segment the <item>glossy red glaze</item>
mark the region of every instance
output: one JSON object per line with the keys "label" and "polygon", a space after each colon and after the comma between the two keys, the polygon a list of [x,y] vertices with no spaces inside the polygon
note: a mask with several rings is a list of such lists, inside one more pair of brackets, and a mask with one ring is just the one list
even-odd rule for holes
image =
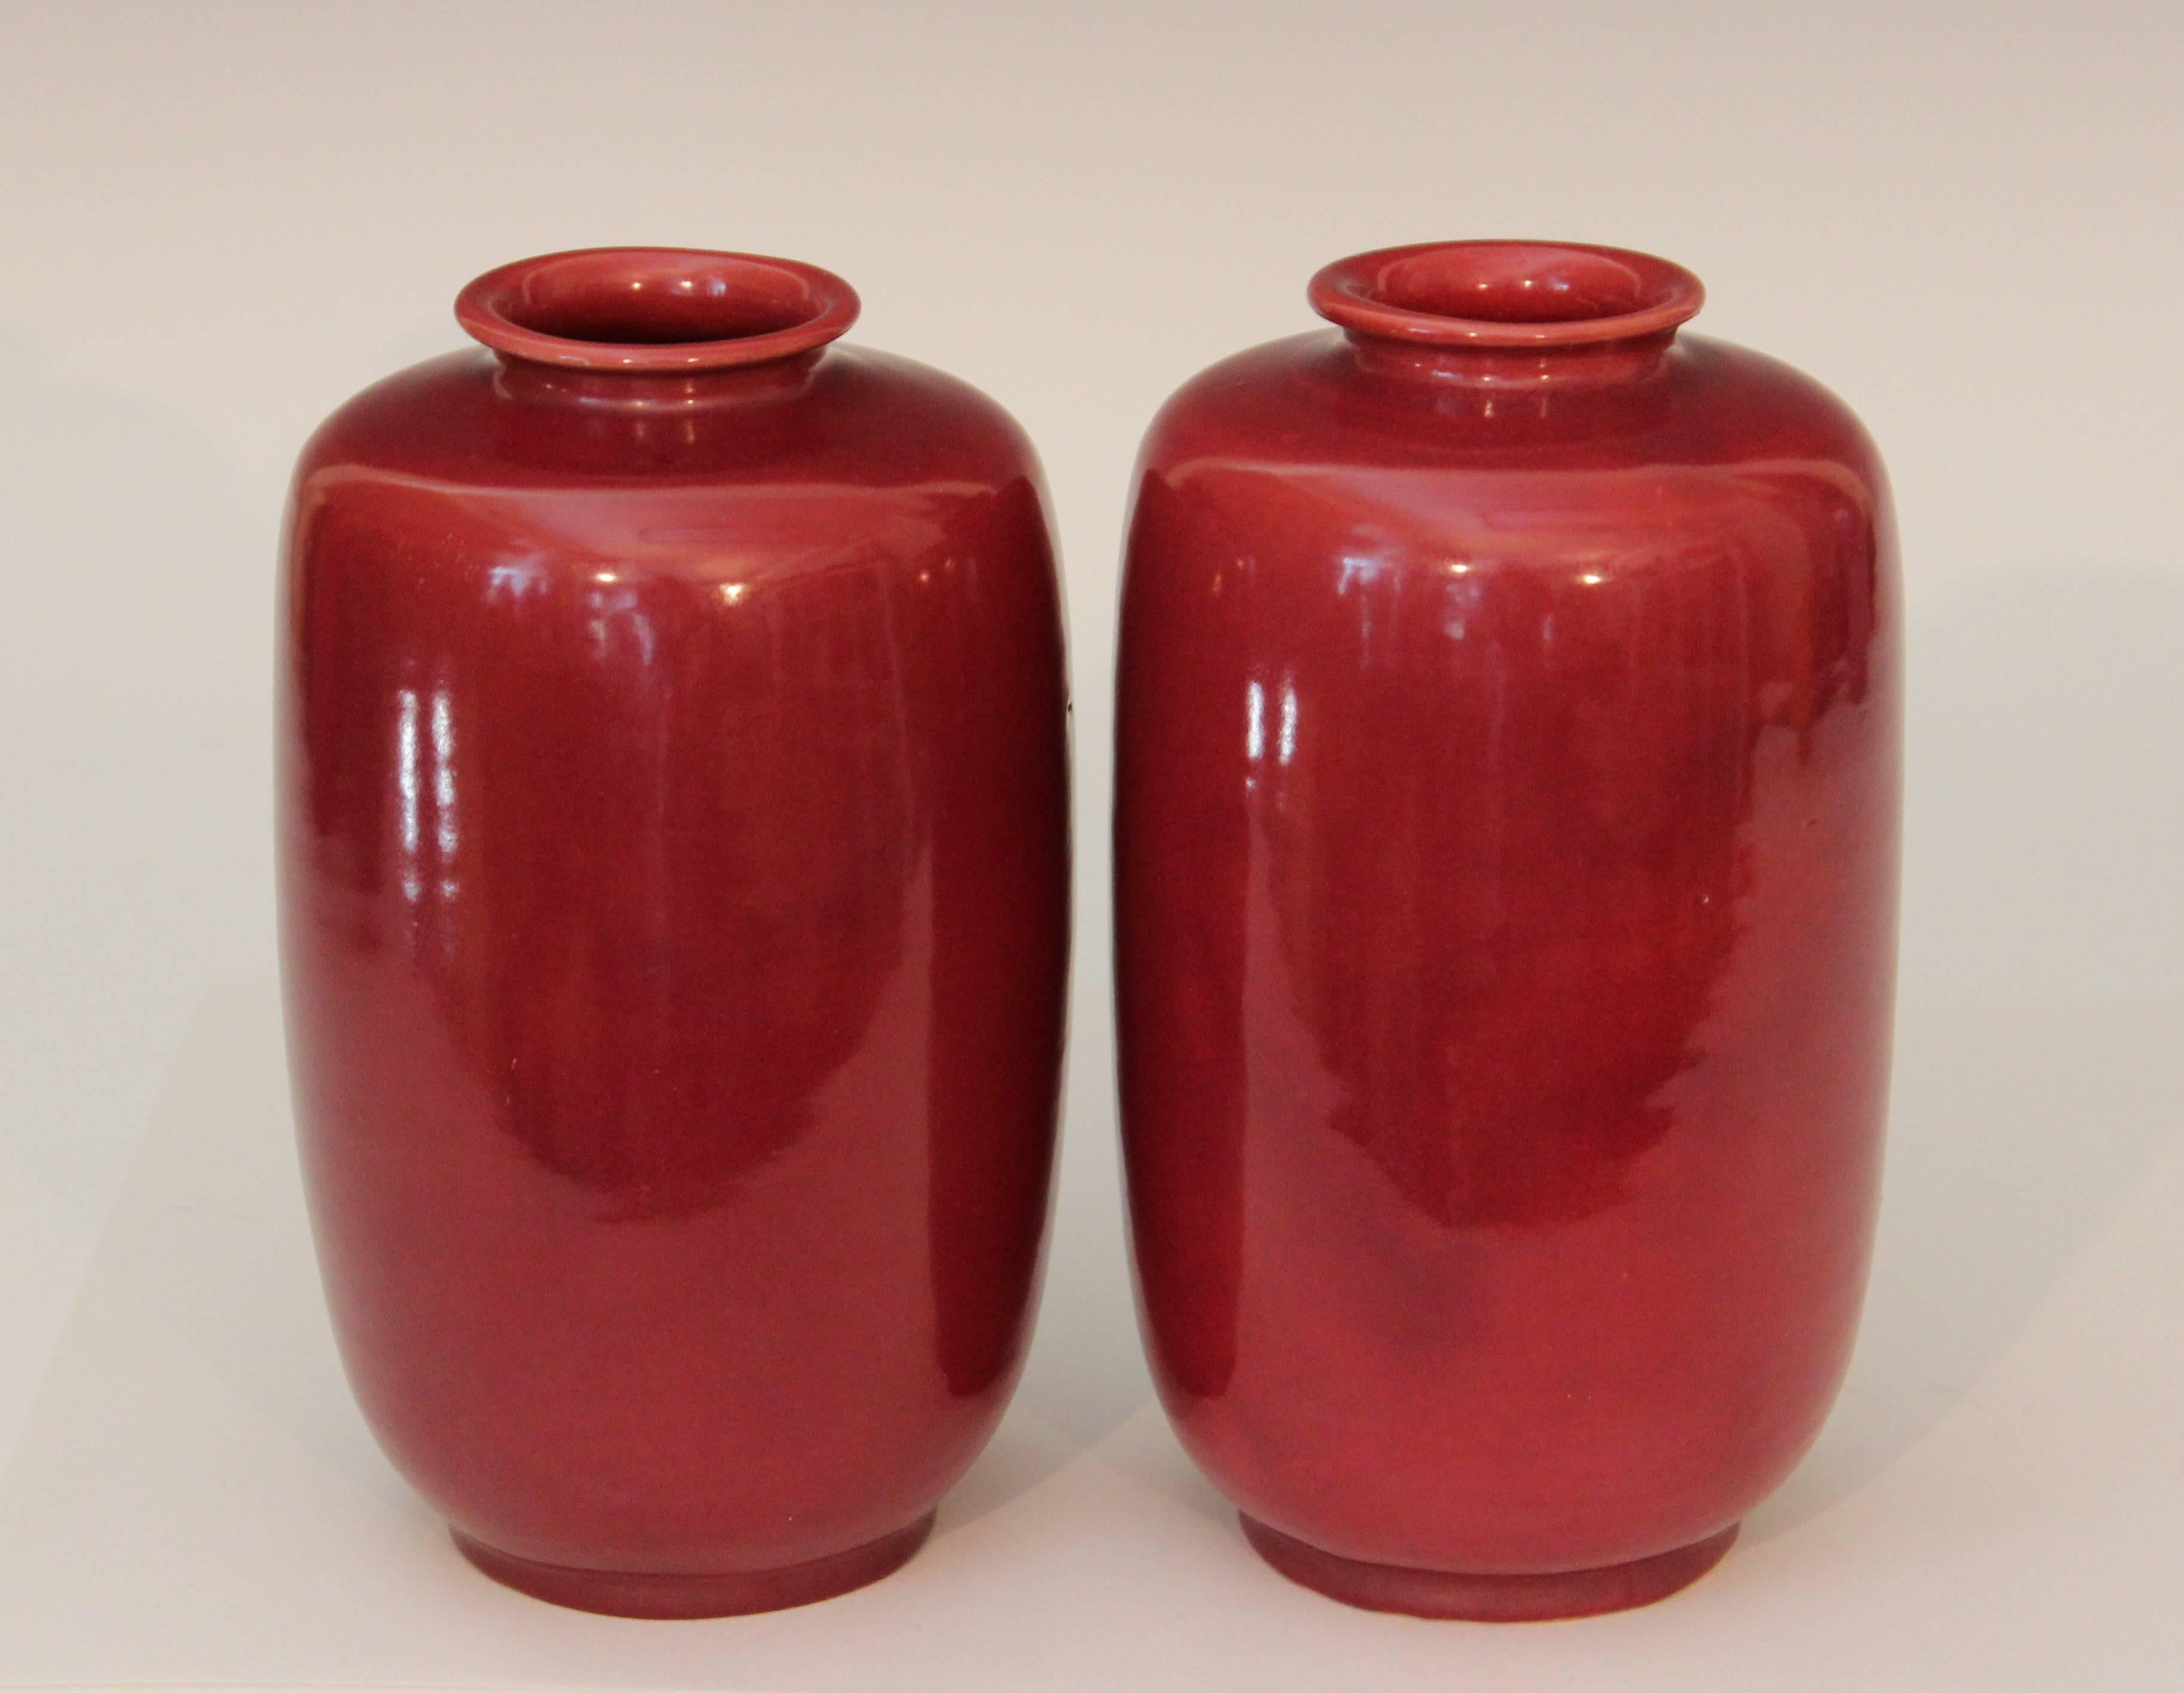
{"label": "glossy red glaze", "polygon": [[385,1449],[483,1568],[560,1602],[644,1615],[709,1614],[818,1599],[898,1565],[994,1425],[1022,1362],[1048,1206],[1068,950],[1066,688],[1058,594],[1039,466],[1014,423],[965,385],[907,361],[835,343],[855,298],[823,271],[739,256],[639,251],[558,256],[486,277],[465,293],[465,320],[499,348],[432,360],[366,390],[320,428],[297,468],[284,567],[279,793],[284,967],[303,1162],[328,1295],[352,1384]]}
{"label": "glossy red glaze", "polygon": [[1315,279],[1314,304],[1345,326],[1247,351],[1194,379],[1162,411],[1141,456],[1123,595],[1115,883],[1123,1121],[1141,1313],[1159,1389],[1182,1438],[1282,1569],[1340,1598],[1434,1615],[1562,1616],[1658,1597],[1711,1567],[1738,1518],[1782,1479],[1816,1434],[1844,1371],[1864,1283],[1880,1161],[1892,994],[1899,771],[1900,612],[1891,516],[1880,463],[1852,415],[1809,379],[1752,352],[1675,334],[1701,298],[1688,272],[1636,253],[1536,244],[1461,243],[1362,255]]}

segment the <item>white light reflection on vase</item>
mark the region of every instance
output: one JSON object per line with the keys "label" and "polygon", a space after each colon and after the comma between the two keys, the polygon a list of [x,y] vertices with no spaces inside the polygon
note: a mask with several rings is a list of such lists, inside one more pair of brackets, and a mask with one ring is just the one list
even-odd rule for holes
{"label": "white light reflection on vase", "polygon": [[[396,784],[399,806],[398,838],[402,894],[413,905],[421,899],[430,869],[437,871],[437,891],[443,899],[455,894],[454,860],[460,842],[455,773],[455,732],[450,694],[444,682],[432,689],[427,706],[414,688],[402,688],[396,693]],[[431,832],[429,853],[426,837],[426,813],[429,809]]]}
{"label": "white light reflection on vase", "polygon": [[456,799],[454,725],[450,697],[444,682],[435,688],[432,700],[432,794],[435,810],[435,844],[437,849],[441,896],[452,899],[455,893],[454,862],[459,840]]}
{"label": "white light reflection on vase", "polygon": [[400,807],[398,841],[402,867],[402,890],[406,899],[414,904],[421,894],[422,884],[419,872],[421,775],[418,697],[414,690],[405,688],[397,693],[397,781]]}

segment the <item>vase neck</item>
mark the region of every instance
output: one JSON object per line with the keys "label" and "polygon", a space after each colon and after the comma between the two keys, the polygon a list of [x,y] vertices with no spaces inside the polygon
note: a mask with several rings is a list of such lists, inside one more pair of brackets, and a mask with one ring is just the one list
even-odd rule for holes
{"label": "vase neck", "polygon": [[571,405],[594,411],[641,415],[677,415],[772,402],[794,397],[806,391],[824,351],[816,349],[799,355],[724,369],[682,371],[631,371],[574,369],[499,354],[494,385],[506,397],[533,404]]}
{"label": "vase neck", "polygon": [[1458,241],[1379,250],[1337,261],[1314,276],[1308,292],[1316,309],[1346,331],[1361,367],[1390,377],[1518,392],[1592,387],[1641,380],[1659,368],[1680,325],[1698,311],[1704,292],[1696,276],[1669,261],[1622,249],[1563,243]]}
{"label": "vase neck", "polygon": [[1443,347],[1392,342],[1354,333],[1349,337],[1352,354],[1361,369],[1392,379],[1511,393],[1554,393],[1640,381],[1659,370],[1675,337],[1672,330],[1625,341],[1580,348],[1524,349]]}

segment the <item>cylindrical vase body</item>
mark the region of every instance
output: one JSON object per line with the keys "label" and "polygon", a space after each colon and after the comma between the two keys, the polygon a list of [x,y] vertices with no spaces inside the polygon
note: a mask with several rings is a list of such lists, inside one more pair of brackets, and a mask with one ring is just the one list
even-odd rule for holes
{"label": "cylindrical vase body", "polygon": [[368,388],[318,431],[297,467],[284,560],[279,678],[281,918],[293,1079],[306,1186],[330,1303],[349,1378],[382,1446],[483,1568],[560,1602],[635,1614],[699,1615],[801,1602],[874,1578],[905,1558],[994,1425],[1022,1360],[1049,1201],[1068,947],[1066,684],[1057,587],[1039,468],[1016,425],[965,385],[903,359],[832,342],[856,309],[847,287],[811,267],[739,255],[619,249],[528,260],[474,283],[458,312],[489,348],[432,360]]}
{"label": "cylindrical vase body", "polygon": [[1180,1437],[1284,1572],[1352,1601],[1438,1615],[1548,1617],[1642,1602],[1696,1577],[1812,1441],[1843,1375],[1867,1272],[1888,1070],[1897,884],[1901,610],[1882,466],[1857,420],[1819,386],[1770,359],[1675,332],[1701,295],[1678,266],[1609,248],[1457,242],[1363,255],[1323,271],[1312,298],[1342,327],[1272,343],[1215,365],[1169,401],[1144,443],[1128,536],[1118,675],[1115,875],[1123,1126],[1140,1315],[1158,1385]]}

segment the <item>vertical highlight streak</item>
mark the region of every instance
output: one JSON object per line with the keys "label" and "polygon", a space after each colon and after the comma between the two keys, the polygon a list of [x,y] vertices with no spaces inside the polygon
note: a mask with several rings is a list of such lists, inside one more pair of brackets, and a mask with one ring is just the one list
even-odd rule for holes
{"label": "vertical highlight streak", "polygon": [[433,794],[436,813],[436,840],[443,862],[454,855],[458,842],[454,764],[454,741],[450,699],[444,687],[434,689],[432,704],[431,724],[433,759]]}
{"label": "vertical highlight streak", "polygon": [[405,688],[398,691],[397,758],[397,782],[400,802],[399,845],[403,860],[401,882],[405,898],[415,903],[422,891],[417,865],[420,840],[420,795],[421,792],[419,702],[415,691]]}

